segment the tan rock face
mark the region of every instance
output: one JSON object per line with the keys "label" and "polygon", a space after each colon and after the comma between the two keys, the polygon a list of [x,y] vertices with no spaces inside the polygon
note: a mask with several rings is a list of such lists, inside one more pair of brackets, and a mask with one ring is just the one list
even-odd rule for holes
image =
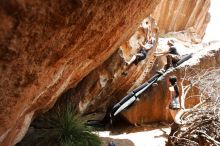
{"label": "tan rock face", "polygon": [[[148,51],[147,58],[139,62],[138,65],[132,64],[129,66],[126,65],[126,61],[129,61],[137,52],[140,47],[139,42],[145,42],[148,32],[153,34],[153,30],[157,29],[152,20],[152,26],[149,30],[142,27],[139,27],[135,33],[134,33],[130,39],[120,46],[120,49],[116,52],[106,61],[100,66],[83,79],[77,86],[78,87],[72,90],[70,98],[76,103],[79,102],[79,111],[85,114],[90,113],[96,111],[100,111],[105,112],[107,108],[113,105],[118,101],[130,91],[138,86],[145,81],[149,77],[149,73],[151,70],[154,64],[153,64],[156,59],[153,53],[155,52],[156,48],[156,42],[153,48]],[[154,33],[156,39],[157,41],[157,33]],[[78,99],[78,101],[75,100]]]}
{"label": "tan rock face", "polygon": [[178,31],[187,30],[187,32],[195,33],[201,37],[201,38],[204,36],[205,30],[209,21],[210,17],[208,10],[210,6],[210,0],[184,0],[180,1],[172,0],[162,0],[153,13],[152,16],[156,21],[160,29],[160,33],[165,33],[173,31]]}
{"label": "tan rock face", "polygon": [[[130,123],[135,124],[149,123],[150,122],[168,121],[172,120],[169,110],[165,108],[167,104],[170,93],[168,89],[169,87],[169,75],[173,75],[177,76],[178,81],[178,85],[181,93],[181,79],[184,77],[185,73],[184,68],[180,68],[174,72],[168,74],[163,80],[159,81],[157,86],[151,87],[150,89],[140,96],[140,101],[135,103],[135,104],[128,109],[126,110],[122,113],[123,115]],[[208,69],[213,68],[220,67],[220,60],[219,56],[220,54],[220,50],[211,52],[215,55],[209,56],[207,56],[201,59],[199,63],[190,67],[188,71],[197,69]],[[190,98],[186,100],[185,105],[187,108],[191,107],[200,101],[199,100],[199,99],[195,97],[196,98]],[[198,95],[199,91],[197,88],[192,88],[188,95],[187,94],[186,98],[194,95]]]}
{"label": "tan rock face", "polygon": [[[8,146],[13,145],[21,139],[35,114],[43,110],[46,110],[52,106],[60,94],[69,88],[73,87],[91,71],[110,57],[116,50],[136,29],[141,21],[153,11],[159,0],[143,0],[121,1],[117,0],[113,1],[65,0],[60,1],[56,0],[51,0],[47,1],[39,0],[32,1],[28,0],[0,1],[0,47],[0,96],[1,100],[0,111],[0,145]],[[109,73],[103,72],[99,79],[100,81],[100,86],[104,86]]]}
{"label": "tan rock face", "polygon": [[[5,146],[13,145],[19,141],[25,133],[30,123],[35,115],[51,108],[61,94],[68,90],[74,102],[79,104],[79,110],[83,113],[88,113],[99,110],[105,111],[108,106],[116,102],[130,91],[141,84],[153,74],[157,68],[153,53],[156,48],[156,44],[152,50],[148,52],[148,58],[144,61],[140,62],[137,66],[126,67],[124,63],[130,59],[135,53],[135,42],[146,40],[146,33],[141,29],[137,29],[141,21],[155,10],[154,15],[163,32],[174,31],[192,27],[195,32],[203,36],[207,21],[207,10],[209,6],[209,1],[193,1],[194,9],[190,6],[190,2],[164,1],[154,10],[161,0],[138,0],[126,1],[116,0],[112,1],[66,0],[47,0],[49,1],[37,0],[33,1],[27,0],[2,0],[0,4],[0,70],[0,145]],[[167,93],[159,93],[155,91],[150,91],[149,95],[154,95],[157,97],[142,98],[148,102],[139,102],[140,106],[135,106],[124,113],[124,116],[132,123],[139,123],[142,119],[146,122],[166,119],[167,114],[162,115],[160,105],[167,101],[163,98]],[[168,16],[165,20],[165,10],[170,9],[165,2],[174,7],[178,6],[179,11],[172,15],[172,10]],[[165,83],[157,87],[163,91],[166,87]],[[128,71],[128,75],[121,75],[124,70]],[[185,13],[188,19],[181,19]],[[133,37],[127,42],[125,42],[131,35]],[[143,119],[143,114],[148,112]],[[197,11],[201,7],[203,11]],[[161,13],[155,15],[156,11]],[[121,51],[117,51],[120,46]],[[136,30],[136,34],[132,35]]]}

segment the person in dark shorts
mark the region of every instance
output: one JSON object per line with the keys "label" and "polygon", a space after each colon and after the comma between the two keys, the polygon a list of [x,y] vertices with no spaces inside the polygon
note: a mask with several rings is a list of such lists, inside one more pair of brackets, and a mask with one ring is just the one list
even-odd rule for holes
{"label": "person in dark shorts", "polygon": [[181,58],[181,57],[176,48],[174,45],[174,41],[171,40],[167,42],[168,47],[169,45],[169,50],[167,51],[161,52],[157,52],[155,53],[157,57],[158,56],[166,55],[167,60],[167,64],[165,65],[161,71],[161,72],[165,72],[168,68],[173,67],[175,67],[175,65]]}
{"label": "person in dark shorts", "polygon": [[140,48],[142,49],[138,52],[140,53],[135,54],[132,58],[128,63],[129,66],[131,63],[134,63],[136,66],[140,61],[145,59],[147,55],[147,51],[143,48]]}
{"label": "person in dark shorts", "polygon": [[[179,98],[179,91],[177,83],[177,77],[175,76],[170,76],[169,79],[170,85],[169,89],[170,93],[170,96],[168,98],[168,102],[166,106],[166,109],[169,109],[169,111],[174,121],[171,125],[171,131],[169,135],[171,136],[179,129],[181,122],[179,115],[180,114],[181,114],[180,110],[182,106],[181,105],[179,101],[180,101]],[[169,139],[168,141],[170,141]]]}
{"label": "person in dark shorts", "polygon": [[155,42],[155,39],[151,37],[149,37],[146,42],[144,46],[142,43],[139,43],[139,44],[141,48],[138,52],[139,53],[135,54],[127,64],[129,65],[133,63],[136,65],[142,60],[144,60],[146,58],[148,50],[150,50],[153,46]]}
{"label": "person in dark shorts", "polygon": [[179,95],[179,91],[177,83],[177,77],[175,76],[171,76],[170,75],[169,80],[171,86],[169,87],[170,95],[171,95],[168,101],[169,101],[167,106],[165,107],[168,108],[172,111],[176,111],[171,113],[171,114],[174,120],[175,117],[173,113],[177,113],[175,112],[178,111],[180,108]]}

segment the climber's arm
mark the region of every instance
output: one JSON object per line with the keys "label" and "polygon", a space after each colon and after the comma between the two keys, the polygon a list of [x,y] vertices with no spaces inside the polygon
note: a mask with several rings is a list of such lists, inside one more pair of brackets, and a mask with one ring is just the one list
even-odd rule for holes
{"label": "climber's arm", "polygon": [[155,52],[154,54],[157,56],[161,56],[165,55],[169,53],[168,51],[163,51],[165,52]]}

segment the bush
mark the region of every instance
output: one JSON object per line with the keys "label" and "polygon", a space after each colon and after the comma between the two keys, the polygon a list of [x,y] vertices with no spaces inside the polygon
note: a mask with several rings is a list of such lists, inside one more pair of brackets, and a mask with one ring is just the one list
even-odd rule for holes
{"label": "bush", "polygon": [[66,112],[62,112],[58,113],[58,119],[59,127],[59,132],[58,136],[62,145],[69,146],[75,145],[80,146],[97,146],[101,145],[101,143],[97,135],[93,134],[91,129],[90,128],[85,126],[82,121],[80,121],[78,117],[74,114],[74,112],[70,106],[68,108],[68,105],[65,111]]}
{"label": "bush", "polygon": [[[61,146],[100,146],[101,142],[99,138],[96,134],[92,133],[92,129],[83,124],[83,120],[82,122],[79,117],[76,113],[73,107],[68,105],[62,109],[61,108],[57,108],[53,111],[41,116],[37,120],[33,122],[32,126],[34,127],[34,132],[30,135],[23,139],[27,142],[24,142],[19,145],[23,145],[30,144],[28,145],[46,146],[44,145],[49,146],[49,145],[54,146],[54,145]],[[32,139],[31,141],[30,143],[30,139]]]}

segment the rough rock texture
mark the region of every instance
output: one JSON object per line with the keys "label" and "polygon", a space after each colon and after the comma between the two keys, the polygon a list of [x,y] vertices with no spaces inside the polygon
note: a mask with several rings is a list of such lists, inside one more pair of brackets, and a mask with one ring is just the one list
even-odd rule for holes
{"label": "rough rock texture", "polygon": [[156,21],[160,29],[160,33],[165,33],[175,31],[180,31],[187,30],[187,33],[194,33],[200,36],[201,39],[204,36],[207,25],[210,19],[210,15],[208,12],[208,10],[210,6],[210,0],[183,0],[179,1],[175,0],[162,0],[153,13],[152,16]]}
{"label": "rough rock texture", "polygon": [[[197,8],[189,7],[191,1],[163,1],[155,11],[155,7],[159,4],[160,0],[134,0],[130,1],[120,0],[111,1],[67,0],[47,0],[49,1],[37,0],[33,1],[27,0],[1,0],[0,5],[0,70],[0,145],[5,146],[13,145],[21,140],[34,116],[51,108],[61,94],[65,93],[73,99],[74,103],[79,103],[79,110],[83,113],[90,113],[96,111],[106,111],[106,108],[119,100],[128,92],[138,86],[151,76],[157,68],[153,54],[156,49],[156,43],[152,50],[148,52],[148,58],[144,61],[140,62],[137,66],[130,66],[128,69],[125,64],[135,53],[136,48],[138,47],[137,42],[145,40],[147,35],[142,28],[137,29],[140,22],[154,10],[157,21],[163,32],[182,30],[188,28],[202,36],[208,20],[207,11],[209,5],[209,1],[191,2]],[[132,123],[139,123],[142,117],[142,113],[146,111],[144,103],[138,110],[136,105],[130,109],[131,114],[123,115]],[[154,111],[149,112],[148,118],[144,122],[162,120],[165,118],[160,116],[162,110],[159,108]],[[159,94],[157,98],[153,98],[148,104],[152,104],[157,107],[166,102]],[[170,6],[178,6],[178,11],[177,15],[172,15],[173,10],[169,11],[169,17],[165,17],[166,13],[165,9],[170,9],[165,2],[170,3]],[[178,19],[183,17],[189,11],[191,12],[188,19]],[[136,32],[128,42],[124,42],[135,32]],[[169,25],[170,18],[172,18],[172,25]],[[200,7],[204,11],[197,11]],[[135,118],[135,112],[139,112]],[[127,75],[122,72],[128,71]],[[150,114],[155,116],[149,118]],[[166,21],[166,25],[162,24]],[[147,111],[153,110],[152,108]]]}
{"label": "rough rock texture", "polygon": [[[74,100],[78,98],[79,104],[79,108],[81,112],[86,114],[100,111],[105,112],[107,107],[110,107],[126,95],[130,91],[151,77],[155,72],[159,68],[161,68],[163,61],[159,60],[155,60],[149,53],[148,59],[141,62],[136,67],[135,65],[128,69],[128,74],[125,76],[120,73],[123,72],[123,61],[119,51],[111,56],[104,64],[94,71],[81,81],[75,89],[72,89],[70,96]],[[129,108],[122,113],[123,117],[131,124],[138,124],[154,122],[167,121],[171,121],[172,119],[169,112],[165,107],[168,101],[168,97],[171,95],[168,89],[169,85],[168,77],[171,75],[176,75],[178,79],[180,79],[185,75],[184,68],[181,68],[167,75],[164,80],[158,82],[158,85],[152,87],[146,92],[140,96],[140,101],[135,103]],[[190,69],[207,69],[211,67],[219,67],[220,65],[219,55],[220,51],[216,52],[212,52],[216,55],[212,56],[207,56],[201,59],[201,61],[197,64],[193,65]],[[185,103],[186,107],[191,107],[200,101],[198,98],[190,98]],[[199,91],[196,88],[192,88],[187,97],[194,95],[198,95]],[[134,35],[141,32],[137,31],[131,38],[129,41],[136,40],[132,37],[140,38],[140,36]],[[180,88],[181,79],[179,80],[178,83]],[[153,66],[149,63],[153,60]],[[211,64],[207,64],[208,61]],[[181,93],[181,87],[180,90]]]}
{"label": "rough rock texture", "polygon": [[[130,60],[132,56],[136,54],[137,50],[140,46],[137,42],[144,42],[146,39],[146,32],[143,27],[139,27],[137,31],[132,36],[128,41],[121,45],[119,50],[116,52],[106,61],[103,64],[93,71],[80,82],[75,89],[71,89],[71,97],[73,101],[79,102],[79,111],[85,114],[93,112],[98,110],[101,111],[106,111],[106,108],[111,106],[119,100],[124,96],[131,90],[138,86],[145,81],[148,76],[149,72],[153,66],[156,59],[153,54],[156,48],[156,42],[153,48],[149,51],[146,59],[139,62],[137,66],[133,64],[129,66],[126,65],[126,61]],[[149,32],[158,28],[154,25],[152,25],[152,29]]]}
{"label": "rough rock texture", "polygon": [[[123,112],[123,116],[131,123],[134,124],[138,124],[161,121],[169,121],[172,119],[168,109],[164,108],[167,104],[170,93],[168,89],[169,87],[169,76],[172,75],[176,75],[179,80],[178,82],[179,88],[180,86],[181,81],[180,79],[184,77],[185,73],[184,68],[180,68],[175,71],[168,74],[163,80],[159,81],[157,86],[151,87],[148,91],[141,95],[141,101],[137,102],[132,106],[128,109]],[[208,69],[218,67],[220,67],[220,49],[217,51],[212,51],[212,56],[206,56],[200,59],[200,62],[196,64],[189,68],[189,70],[198,69]],[[191,107],[200,101],[199,100],[198,98],[191,98],[185,101],[187,102],[185,103],[186,107]],[[193,95],[198,95],[199,91],[195,88],[192,88],[187,97],[189,97]],[[180,87],[180,92],[181,92],[181,88]]]}
{"label": "rough rock texture", "polygon": [[46,0],[37,0],[33,1],[27,0],[2,0],[0,3],[0,17],[1,21],[0,26],[0,96],[1,103],[0,108],[0,145],[5,146],[13,145],[19,141],[25,133],[34,115],[42,110],[46,110],[52,106],[56,100],[58,96],[69,88],[73,87],[91,71],[95,68],[100,65],[113,54],[122,42],[128,39],[138,26],[140,22],[153,11],[159,0],[134,0],[130,1],[120,0],[111,1],[85,0],[84,1],[78,0]]}
{"label": "rough rock texture", "polygon": [[198,34],[194,32],[190,31],[190,29],[187,30],[175,32],[169,32],[163,36],[166,37],[172,37],[185,42],[197,44],[202,42],[202,37]]}

